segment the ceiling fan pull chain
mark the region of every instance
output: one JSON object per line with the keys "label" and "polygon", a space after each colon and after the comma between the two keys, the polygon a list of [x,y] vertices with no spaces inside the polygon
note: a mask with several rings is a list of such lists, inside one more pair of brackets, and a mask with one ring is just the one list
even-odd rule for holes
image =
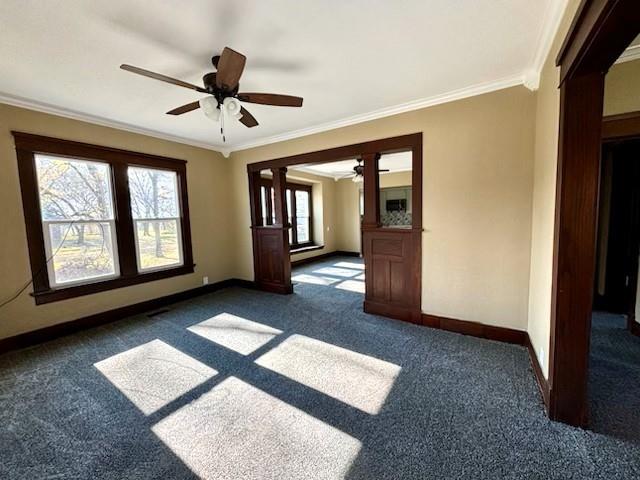
{"label": "ceiling fan pull chain", "polygon": [[226,143],[226,138],[224,132],[224,127],[225,111],[224,106],[221,105],[220,108],[221,113],[220,117],[221,129],[221,133],[223,141],[224,142]]}

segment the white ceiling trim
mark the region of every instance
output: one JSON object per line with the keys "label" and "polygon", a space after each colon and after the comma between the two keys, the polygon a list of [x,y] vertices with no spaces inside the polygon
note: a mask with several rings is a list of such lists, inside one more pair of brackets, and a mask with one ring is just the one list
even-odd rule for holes
{"label": "white ceiling trim", "polygon": [[196,141],[179,136],[175,136],[149,129],[139,127],[125,123],[114,121],[109,119],[72,110],[41,102],[36,101],[0,92],[0,103],[28,109],[40,112],[89,123],[161,139],[214,151],[221,153],[228,158],[230,151],[221,149],[206,143]]}
{"label": "white ceiling trim", "polygon": [[531,63],[531,68],[525,75],[525,86],[531,90],[536,90],[539,88],[541,72],[552,47],[553,41],[557,34],[562,19],[568,4],[568,0],[553,0],[548,6],[544,16],[543,26],[541,30],[537,45],[537,48]]}
{"label": "white ceiling trim", "polygon": [[615,63],[622,63],[640,59],[640,45],[635,45],[628,48],[623,52]]}
{"label": "white ceiling trim", "polygon": [[369,121],[450,102],[519,85],[523,85],[525,80],[524,75],[516,75],[495,81],[475,85],[443,94],[425,98],[385,108],[335,121],[322,124],[312,127],[297,130],[287,133],[264,138],[238,145],[232,148],[233,152],[288,140]]}

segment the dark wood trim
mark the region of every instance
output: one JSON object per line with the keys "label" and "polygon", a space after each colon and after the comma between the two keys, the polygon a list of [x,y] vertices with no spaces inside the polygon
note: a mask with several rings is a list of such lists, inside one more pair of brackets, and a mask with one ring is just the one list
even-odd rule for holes
{"label": "dark wood trim", "polygon": [[248,172],[251,172],[280,167],[290,167],[296,165],[311,163],[325,163],[347,159],[360,158],[363,154],[370,153],[378,153],[382,154],[400,152],[420,148],[421,154],[422,137],[422,133],[414,133],[406,135],[376,140],[307,153],[258,162],[247,165]]}
{"label": "dark wood trim", "polygon": [[341,256],[356,257],[360,257],[359,252],[339,251],[335,251],[326,253],[307,258],[293,261],[291,263],[292,268],[298,267],[303,265],[317,262],[325,260],[332,257]]}
{"label": "dark wood trim", "polygon": [[[95,145],[12,131],[15,142],[19,176],[33,283],[33,295],[36,305],[62,300],[194,272],[186,173],[186,161]],[[47,271],[47,262],[42,225],[35,159],[37,153],[102,162],[110,166],[113,185],[113,196],[120,276],[114,279],[55,289],[51,288]],[[168,170],[176,173],[180,206],[183,265],[173,268],[145,273],[138,273],[133,220],[131,212],[127,170],[128,165]]]}
{"label": "dark wood trim", "polygon": [[640,31],[640,9],[636,0],[583,0],[557,59],[561,72],[560,110],[554,246],[549,364],[549,415],[552,419],[578,426],[586,426],[588,421],[588,393],[587,388],[590,330],[595,262],[595,240],[603,119],[604,75],[619,56]]}
{"label": "dark wood trim", "polygon": [[[309,185],[286,181],[286,190],[292,191],[291,200],[291,212],[288,212],[291,219],[290,227],[292,240],[290,243],[290,251],[299,248],[315,246],[314,242],[314,232],[313,223],[314,219],[313,206],[313,186]],[[295,191],[304,191],[308,193],[309,197],[309,242],[298,243],[297,232],[297,200],[295,196]],[[266,195],[266,225],[273,225],[273,205],[271,199],[271,195]],[[264,187],[269,193],[273,187],[273,183],[272,178],[260,177],[259,181],[260,189]],[[262,205],[259,205],[260,211],[262,215]],[[259,197],[261,202],[261,193]]]}
{"label": "dark wood trim", "polygon": [[636,111],[615,115],[607,116],[603,118],[602,131],[602,139],[606,142],[640,137],[640,111]]}
{"label": "dark wood trim", "polygon": [[172,304],[230,287],[255,288],[251,281],[236,279],[230,279],[142,302],[102,312],[74,320],[65,322],[0,340],[0,354],[13,350],[24,348],[105,324],[117,321],[132,316],[154,311]]}
{"label": "dark wood trim", "polygon": [[380,153],[369,153],[362,155],[364,174],[363,190],[364,200],[364,212],[361,224],[363,229],[372,228],[377,228],[381,227],[380,221],[379,182],[379,165]]}
{"label": "dark wood trim", "polygon": [[429,327],[490,340],[519,345],[526,346],[528,336],[526,331],[517,330],[504,327],[493,326],[475,322],[456,319],[428,314],[423,313],[421,323]]}
{"label": "dark wood trim", "polygon": [[45,153],[89,160],[99,160],[109,163],[121,163],[174,170],[180,165],[185,165],[188,161],[184,160],[103,146],[26,133],[17,131],[12,131],[16,148],[38,153]]}
{"label": "dark wood trim", "polygon": [[526,333],[526,346],[528,350],[530,360],[537,384],[541,394],[545,408],[548,413],[550,393],[549,384],[543,373],[529,335]]}
{"label": "dark wood trim", "polygon": [[[421,322],[422,242],[422,132],[388,138],[249,164],[246,169],[249,176],[251,209],[252,215],[257,215],[256,195],[251,195],[251,184],[255,182],[256,172],[310,163],[325,163],[344,159],[365,158],[364,181],[370,185],[368,198],[365,202],[365,211],[375,212],[379,205],[370,203],[377,193],[372,187],[378,174],[375,167],[376,159],[382,154],[408,151],[412,152],[412,194],[413,206],[412,225],[410,229],[382,228],[375,222],[361,227],[364,247],[363,252],[367,273],[366,278],[364,311],[417,323]],[[268,291],[284,290],[280,285],[258,280],[279,276],[281,252],[274,248],[273,240],[261,240],[267,234],[252,220],[254,267],[256,283]],[[382,252],[390,249],[394,251],[389,255]],[[265,247],[270,241],[269,250]],[[285,287],[285,293],[291,293]],[[374,260],[372,255],[378,255]]]}
{"label": "dark wood trim", "polygon": [[89,283],[75,286],[33,293],[36,305],[40,305],[97,293],[130,286],[183,275],[194,273],[194,265],[185,265],[179,267],[134,275],[125,277],[123,276],[102,282]]}
{"label": "dark wood trim", "polygon": [[636,0],[583,0],[578,10],[568,33],[556,59],[556,65],[561,67],[560,83],[564,82],[568,78],[596,72],[605,73],[629,45],[638,33],[636,29],[640,22],[640,11]]}

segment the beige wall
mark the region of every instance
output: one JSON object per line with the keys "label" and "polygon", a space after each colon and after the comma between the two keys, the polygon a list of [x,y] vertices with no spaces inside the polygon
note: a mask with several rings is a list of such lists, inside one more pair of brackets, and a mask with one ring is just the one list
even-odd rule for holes
{"label": "beige wall", "polygon": [[635,111],[640,111],[640,59],[613,65],[607,74],[605,80],[604,115],[612,115]]}
{"label": "beige wall", "polygon": [[528,322],[529,335],[544,374],[548,377],[548,362],[550,334],[551,296],[556,180],[560,99],[558,87],[559,81],[559,70],[555,65],[555,59],[581,0],[569,0],[568,5],[541,74],[541,81],[536,100],[536,117],[535,128],[533,202],[531,236],[531,269],[529,293]]}
{"label": "beige wall", "polygon": [[6,337],[107,310],[200,286],[205,275],[213,282],[231,277],[234,272],[232,255],[234,230],[229,228],[232,219],[230,210],[221,206],[229,205],[231,163],[215,152],[36,112],[0,104],[0,203],[3,212],[0,219],[0,303],[14,294],[31,276],[13,138],[9,132],[13,130],[173,157],[188,160],[187,173],[194,260],[197,265],[196,273],[39,306],[35,306],[33,298],[26,292],[13,302],[0,309],[0,338]]}
{"label": "beige wall", "polygon": [[423,220],[424,226],[423,251],[422,307],[424,312],[525,330],[527,321],[533,174],[533,145],[535,94],[521,86],[462,100],[232,154],[234,204],[237,208],[236,277],[253,279],[246,164],[269,159],[376,139],[417,132],[424,132]]}

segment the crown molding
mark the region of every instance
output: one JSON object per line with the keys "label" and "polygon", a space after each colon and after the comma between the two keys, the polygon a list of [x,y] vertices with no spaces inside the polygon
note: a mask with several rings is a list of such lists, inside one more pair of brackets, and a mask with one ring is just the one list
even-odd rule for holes
{"label": "crown molding", "polygon": [[458,90],[413,101],[326,123],[315,126],[251,141],[232,147],[233,152],[239,151],[293,139],[369,121],[442,104],[524,84],[525,75],[519,74],[494,81],[478,84]]}
{"label": "crown molding", "polygon": [[640,45],[636,45],[627,48],[620,56],[616,62],[616,64],[623,63],[635,60],[640,59]]}
{"label": "crown molding", "polygon": [[230,153],[230,149],[221,149],[220,147],[190,139],[136,126],[129,124],[112,120],[102,117],[84,113],[29,99],[0,92],[0,103],[53,115],[97,125],[116,129],[169,141],[201,148],[214,151],[222,154],[227,158]]}
{"label": "crown molding", "polygon": [[568,0],[550,0],[547,6],[543,19],[542,28],[539,35],[537,43],[537,48],[531,62],[529,70],[525,74],[525,80],[524,85],[531,90],[534,91],[539,88],[541,72],[552,47],[553,41],[557,34],[562,19],[568,4]]}

